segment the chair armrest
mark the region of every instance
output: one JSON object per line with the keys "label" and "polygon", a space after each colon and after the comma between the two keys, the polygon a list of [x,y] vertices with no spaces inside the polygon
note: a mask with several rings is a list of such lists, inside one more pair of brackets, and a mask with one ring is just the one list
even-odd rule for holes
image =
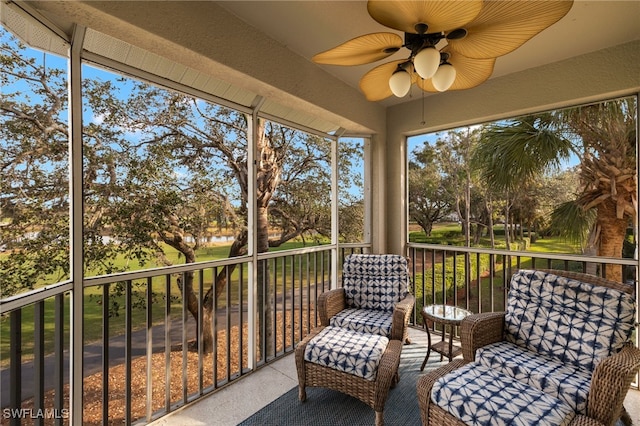
{"label": "chair armrest", "polygon": [[475,358],[476,349],[503,340],[504,320],[505,312],[490,312],[490,313],[471,314],[462,320],[460,328],[462,349],[465,362],[473,362]]}
{"label": "chair armrest", "polygon": [[587,415],[606,425],[613,425],[620,416],[622,412],[624,400],[631,383],[640,368],[640,350],[629,343],[619,352],[601,361],[594,370],[592,377],[587,406]]}
{"label": "chair armrest", "polygon": [[395,305],[393,313],[391,330],[389,338],[392,340],[399,340],[406,343],[408,336],[408,332],[407,328],[410,317],[413,311],[413,307],[415,303],[415,296],[409,293],[406,297]]}
{"label": "chair armrest", "polygon": [[345,292],[343,288],[339,288],[324,292],[318,297],[317,308],[321,326],[328,326],[330,318],[346,308]]}
{"label": "chair armrest", "polygon": [[571,421],[570,426],[605,426],[600,422],[584,415],[578,415]]}
{"label": "chair armrest", "polygon": [[453,361],[441,367],[426,374],[419,378],[416,384],[417,394],[419,405],[422,425],[429,425],[429,408],[432,403],[430,395],[434,383],[441,377],[457,369],[465,364],[464,360],[458,359],[454,359]]}

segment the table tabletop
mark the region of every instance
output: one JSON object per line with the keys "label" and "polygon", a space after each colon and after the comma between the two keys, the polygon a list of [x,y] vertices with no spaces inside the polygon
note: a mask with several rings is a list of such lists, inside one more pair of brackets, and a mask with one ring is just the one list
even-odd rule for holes
{"label": "table tabletop", "polygon": [[466,317],[473,313],[463,308],[440,304],[438,305],[431,305],[425,306],[422,310],[422,314],[433,320],[441,323],[458,324]]}

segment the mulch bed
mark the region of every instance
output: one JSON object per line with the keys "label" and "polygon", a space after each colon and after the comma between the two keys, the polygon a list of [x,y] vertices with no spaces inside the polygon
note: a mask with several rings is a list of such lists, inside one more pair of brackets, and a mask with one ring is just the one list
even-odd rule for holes
{"label": "mulch bed", "polygon": [[[243,352],[239,353],[239,335],[237,326],[231,327],[231,353],[227,354],[227,338],[225,329],[218,332],[216,376],[218,385],[227,382],[227,355],[231,358],[229,376],[239,375],[240,360],[245,369],[247,365],[247,324],[243,325]],[[198,394],[201,377],[203,389],[213,386],[214,371],[212,354],[204,354],[202,360],[202,376],[199,375],[199,353],[194,349],[195,341],[191,341],[186,356],[186,395],[190,397]],[[131,361],[131,421],[146,418],[147,384],[147,357],[139,357]],[[109,368],[108,417],[108,425],[124,425],[125,397],[125,364]],[[83,425],[103,425],[102,380],[102,372],[84,378]],[[164,352],[152,353],[152,413],[165,409],[165,385],[167,368]],[[181,403],[185,392],[183,385],[183,351],[181,345],[172,346],[170,369],[170,400],[172,405]],[[292,316],[289,312],[285,318],[287,334],[286,339],[282,336],[282,316],[280,312],[276,320],[277,325],[276,351],[281,352],[285,346],[290,348],[292,344],[291,328]],[[50,391],[45,394],[45,408],[53,407],[54,392]],[[64,386],[64,408],[69,409],[69,384]],[[28,410],[33,407],[33,400],[29,399],[22,402],[22,408]],[[10,421],[0,414],[0,425],[8,425]],[[299,318],[297,314],[292,320],[297,334]],[[44,425],[54,425],[54,419],[45,419]],[[63,424],[69,424],[69,419],[65,419]],[[302,338],[296,335],[296,342]]]}

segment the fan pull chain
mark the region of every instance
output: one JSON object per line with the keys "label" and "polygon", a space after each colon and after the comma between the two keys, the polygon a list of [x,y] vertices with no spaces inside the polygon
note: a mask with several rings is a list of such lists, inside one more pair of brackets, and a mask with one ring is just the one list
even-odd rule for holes
{"label": "fan pull chain", "polygon": [[426,123],[425,118],[425,101],[424,90],[421,90],[422,98],[422,120],[420,124],[423,125],[427,124]]}

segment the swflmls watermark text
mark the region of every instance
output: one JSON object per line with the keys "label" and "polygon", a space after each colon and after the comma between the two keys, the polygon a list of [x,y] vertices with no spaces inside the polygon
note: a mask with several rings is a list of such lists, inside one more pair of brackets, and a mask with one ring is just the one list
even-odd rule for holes
{"label": "swflmls watermark text", "polygon": [[2,417],[5,419],[65,419],[69,418],[69,409],[39,409],[17,408],[6,408],[2,410]]}

